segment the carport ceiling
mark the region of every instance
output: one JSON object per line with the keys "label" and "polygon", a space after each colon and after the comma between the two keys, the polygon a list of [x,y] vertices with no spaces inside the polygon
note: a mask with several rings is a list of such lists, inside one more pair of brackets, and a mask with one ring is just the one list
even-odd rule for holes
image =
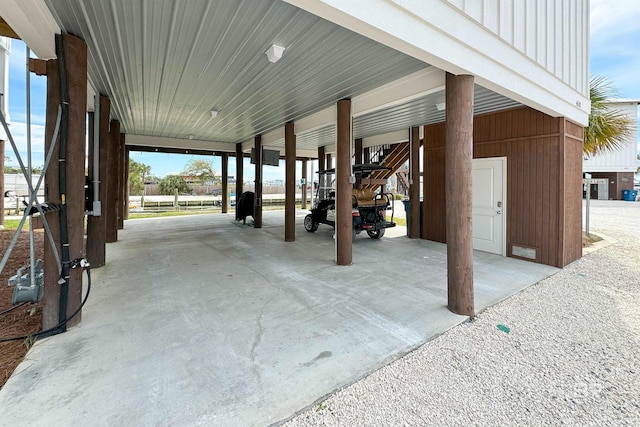
{"label": "carport ceiling", "polygon": [[[408,140],[408,129],[413,126],[437,123],[445,120],[445,111],[436,107],[439,103],[444,108],[445,93],[443,89],[436,92],[387,108],[358,116],[353,119],[353,132],[354,138],[365,138],[395,131],[406,130]],[[478,85],[474,86],[474,115],[482,114],[522,106],[518,102]],[[297,135],[296,141],[299,148],[311,150],[319,146],[335,144],[336,133],[334,124]],[[270,145],[275,148],[284,148],[284,139]]]}
{"label": "carport ceiling", "polygon": [[[340,98],[356,96],[424,68],[426,64],[278,0],[215,1],[129,0],[94,1],[72,0],[45,0],[61,29],[87,40],[89,52],[89,80],[97,92],[110,97],[114,117],[120,120],[124,133],[184,139],[193,134],[195,139],[234,143],[241,142],[332,105]],[[273,43],[286,47],[282,60],[272,65],[264,53]],[[211,109],[220,111],[216,119],[211,118]]]}

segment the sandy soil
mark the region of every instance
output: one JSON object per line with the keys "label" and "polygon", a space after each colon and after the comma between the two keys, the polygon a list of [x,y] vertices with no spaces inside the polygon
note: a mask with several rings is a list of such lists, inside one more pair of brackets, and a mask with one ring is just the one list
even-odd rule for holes
{"label": "sandy soil", "polygon": [[[40,331],[42,327],[42,302],[34,305],[27,304],[9,312],[0,315],[0,338],[26,335]],[[17,269],[29,263],[29,232],[22,232],[7,264],[0,274],[0,314],[12,307],[11,300],[13,288],[7,286],[9,277],[16,274]],[[10,342],[0,343],[0,388],[2,388],[14,370],[24,357],[28,349],[29,344],[28,339]],[[0,256],[3,256],[14,234],[14,230],[0,230]],[[36,253],[36,258],[43,258],[43,242],[44,233],[40,230],[36,230],[34,237]]]}

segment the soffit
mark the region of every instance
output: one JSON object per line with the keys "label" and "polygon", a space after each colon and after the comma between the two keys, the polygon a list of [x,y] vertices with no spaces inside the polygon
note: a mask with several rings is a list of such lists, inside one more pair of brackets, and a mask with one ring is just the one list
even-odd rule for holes
{"label": "soffit", "polygon": [[[111,97],[112,117],[119,119],[124,133],[183,139],[192,134],[195,139],[234,143],[265,133],[334,104],[338,99],[356,96],[424,68],[429,65],[278,0],[217,1],[193,0],[186,2],[167,0],[119,0],[87,2],[82,0],[46,0],[57,23],[65,31],[87,40],[89,80],[97,92]],[[286,47],[283,58],[275,64],[270,64],[264,52],[274,43]],[[210,109],[219,110],[218,118],[211,119]]]}
{"label": "soffit", "polygon": [[[395,106],[382,109],[353,118],[353,138],[363,138],[390,133],[401,130],[407,130],[412,127],[426,125],[445,121],[445,110],[438,110],[436,105],[441,103],[444,108],[445,92],[443,90],[405,102]],[[517,107],[523,105],[518,102],[498,94],[479,85],[474,86],[474,115],[482,114]],[[299,148],[311,149],[321,146],[335,144],[336,133],[334,125],[328,125],[311,131],[296,135],[296,141]],[[279,141],[271,146],[278,147],[284,147],[284,141]]]}

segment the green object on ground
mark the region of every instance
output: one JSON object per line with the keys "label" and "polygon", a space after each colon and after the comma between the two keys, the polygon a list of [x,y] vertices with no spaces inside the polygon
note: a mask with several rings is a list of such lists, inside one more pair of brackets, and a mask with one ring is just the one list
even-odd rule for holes
{"label": "green object on ground", "polygon": [[510,332],[510,328],[508,326],[500,324],[498,324],[497,327],[500,330],[506,333],[508,333]]}

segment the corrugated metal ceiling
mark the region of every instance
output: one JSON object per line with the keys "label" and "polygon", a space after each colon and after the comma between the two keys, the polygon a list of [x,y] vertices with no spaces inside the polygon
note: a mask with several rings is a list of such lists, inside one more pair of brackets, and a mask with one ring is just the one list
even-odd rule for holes
{"label": "corrugated metal ceiling", "polygon": [[[401,130],[416,126],[426,125],[445,121],[445,111],[437,111],[436,104],[444,102],[445,96],[444,90],[409,101],[399,105],[356,117],[353,121],[353,130],[354,138],[363,138]],[[474,92],[474,115],[521,106],[518,102],[502,96],[488,89],[475,85]],[[296,141],[299,149],[313,149],[317,147],[334,144],[336,136],[335,126],[331,125],[297,135]],[[284,140],[275,142],[271,146],[279,148],[284,146]]]}
{"label": "corrugated metal ceiling", "polygon": [[[86,39],[89,49],[89,79],[97,91],[110,97],[114,112],[125,133],[182,138],[192,133],[198,139],[236,143],[266,132],[331,105],[340,98],[353,97],[426,67],[426,64],[278,0],[213,1],[131,0],[91,1],[77,0],[45,0],[61,29]],[[269,63],[264,53],[272,43],[287,47],[283,57],[276,65]],[[210,109],[220,110],[218,117],[211,120]]]}
{"label": "corrugated metal ceiling", "polygon": [[[413,126],[425,125],[445,121],[445,111],[438,111],[435,104],[444,103],[445,97],[444,90],[418,98],[406,103],[374,112],[354,118],[353,123],[354,138],[362,138],[409,128]],[[475,84],[474,93],[474,115],[496,111],[521,105],[517,102]]]}

